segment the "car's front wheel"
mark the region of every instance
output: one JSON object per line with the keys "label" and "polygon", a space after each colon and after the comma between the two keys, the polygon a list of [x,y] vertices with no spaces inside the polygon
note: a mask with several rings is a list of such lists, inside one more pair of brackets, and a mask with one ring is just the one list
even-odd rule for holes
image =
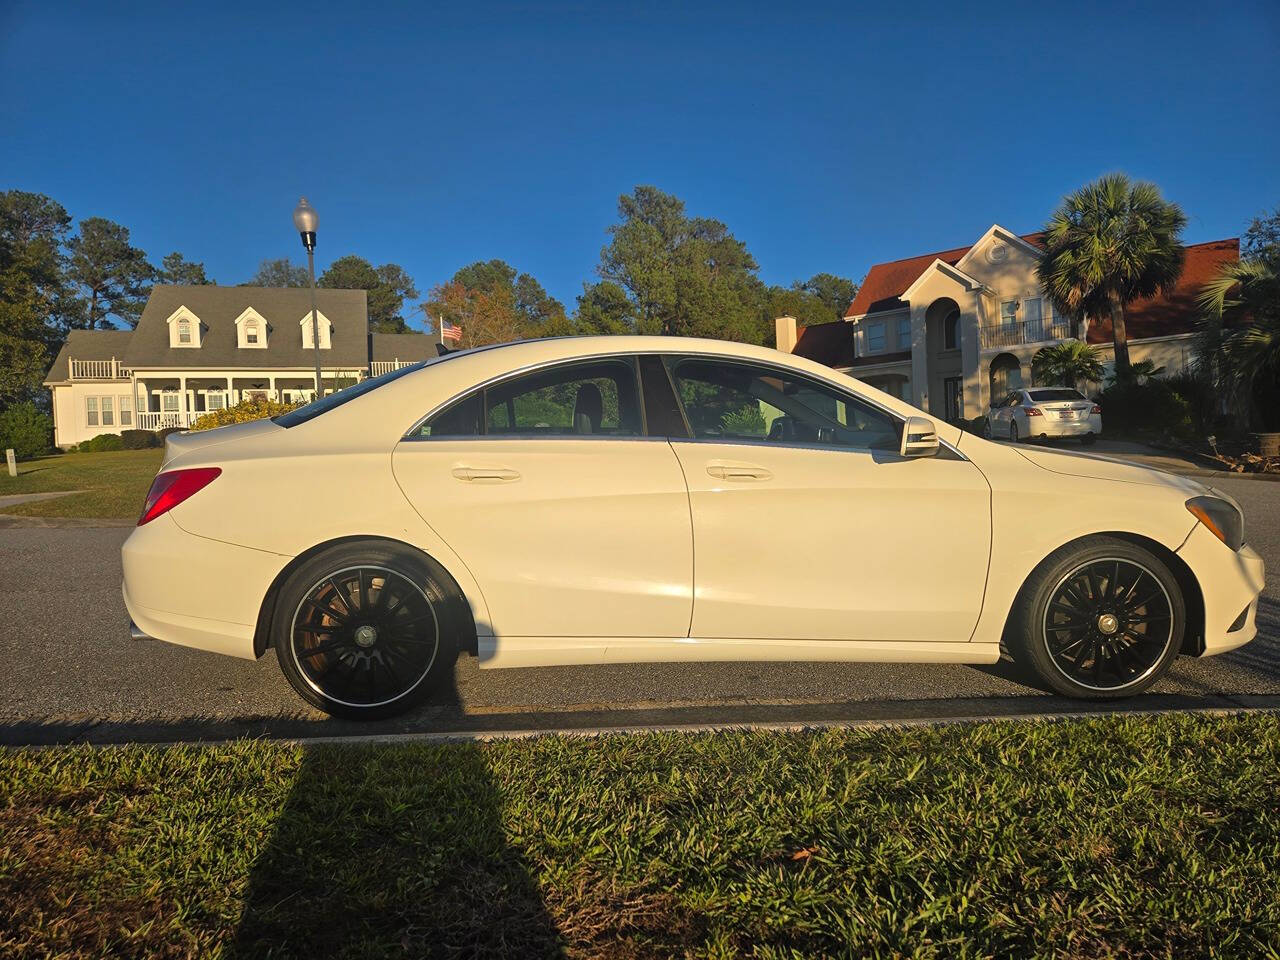
{"label": "car's front wheel", "polygon": [[422,701],[433,689],[450,680],[456,654],[465,631],[464,602],[450,578],[424,555],[401,545],[372,541],[335,546],[307,560],[288,576],[277,599],[272,626],[273,642],[283,674],[305,701],[332,715],[352,719],[378,719],[400,714]]}
{"label": "car's front wheel", "polygon": [[1186,621],[1185,604],[1176,579],[1161,558],[1129,541],[1098,535],[1061,548],[1041,563],[1021,592],[1010,619],[1006,642],[1016,661],[1033,672],[1054,691],[1076,698],[1109,699],[1134,695],[1152,686],[1169,667],[1181,648]]}

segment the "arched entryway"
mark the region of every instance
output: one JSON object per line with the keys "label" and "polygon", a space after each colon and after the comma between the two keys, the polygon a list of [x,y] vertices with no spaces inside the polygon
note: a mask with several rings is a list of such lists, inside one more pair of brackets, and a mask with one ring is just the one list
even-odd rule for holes
{"label": "arched entryway", "polygon": [[958,303],[950,297],[940,297],[927,308],[925,315],[929,394],[929,412],[952,423],[965,417],[963,398],[963,376],[961,352],[961,312]]}
{"label": "arched entryway", "polygon": [[995,402],[1007,395],[1011,391],[1021,389],[1024,385],[1021,364],[1018,358],[1008,353],[1001,353],[992,359],[989,370],[990,398],[991,402]]}

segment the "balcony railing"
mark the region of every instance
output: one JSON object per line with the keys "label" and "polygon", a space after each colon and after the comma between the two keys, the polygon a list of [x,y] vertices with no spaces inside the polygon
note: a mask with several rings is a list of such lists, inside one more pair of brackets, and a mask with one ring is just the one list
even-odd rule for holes
{"label": "balcony railing", "polygon": [[412,365],[420,361],[401,360],[397,359],[390,361],[371,361],[371,376],[377,376]]}
{"label": "balcony railing", "polygon": [[1069,339],[1073,334],[1072,323],[1068,318],[1048,317],[1031,320],[1022,320],[985,325],[981,327],[981,339],[983,348],[1007,347]]}
{"label": "balcony railing", "polygon": [[70,379],[75,380],[129,380],[132,375],[131,370],[125,367],[115,358],[107,360],[82,360],[72,358],[70,362]]}

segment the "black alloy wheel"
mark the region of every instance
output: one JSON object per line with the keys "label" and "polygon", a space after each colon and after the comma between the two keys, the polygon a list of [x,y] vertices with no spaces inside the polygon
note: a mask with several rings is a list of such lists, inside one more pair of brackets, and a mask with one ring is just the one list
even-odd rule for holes
{"label": "black alloy wheel", "polygon": [[1054,666],[1071,682],[1097,691],[1113,691],[1136,684],[1147,677],[1161,661],[1173,638],[1174,610],[1168,591],[1151,571],[1133,560],[1107,556],[1083,564],[1064,576],[1052,594],[1044,616],[1043,641]]}

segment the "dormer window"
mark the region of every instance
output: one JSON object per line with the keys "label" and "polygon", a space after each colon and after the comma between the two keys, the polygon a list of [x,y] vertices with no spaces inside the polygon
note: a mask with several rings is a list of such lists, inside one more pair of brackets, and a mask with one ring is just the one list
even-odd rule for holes
{"label": "dormer window", "polygon": [[[309,312],[302,317],[300,324],[302,335],[302,344],[304,349],[315,349],[312,314]],[[320,342],[319,346],[322,350],[331,348],[331,324],[324,314],[317,311],[316,319],[319,329]]]}
{"label": "dormer window", "polygon": [[167,323],[169,331],[169,344],[171,348],[197,348],[201,347],[202,325],[199,318],[185,306],[181,306],[168,318]]}
{"label": "dormer window", "polygon": [[267,342],[270,335],[270,329],[264,317],[251,307],[243,312],[235,321],[237,333],[237,344],[239,348],[250,349],[263,349],[267,347]]}

